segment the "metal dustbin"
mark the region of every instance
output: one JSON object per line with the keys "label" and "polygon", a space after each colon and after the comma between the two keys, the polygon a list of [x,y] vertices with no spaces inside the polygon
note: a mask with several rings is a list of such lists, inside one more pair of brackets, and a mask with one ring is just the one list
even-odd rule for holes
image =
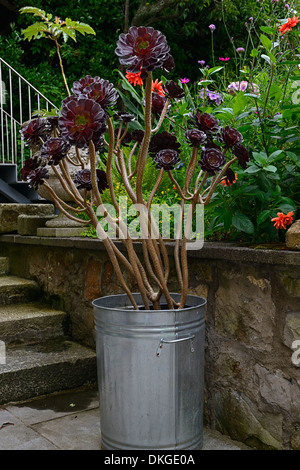
{"label": "metal dustbin", "polygon": [[[133,310],[127,295],[123,294],[99,298],[93,302],[95,321],[98,380],[100,408],[101,447],[104,450],[144,450],[201,449],[203,436],[204,347],[205,337],[205,311],[206,299],[188,294],[186,308],[179,310]],[[140,294],[133,294],[138,305],[143,305]],[[180,298],[180,294],[171,294],[177,302]]]}

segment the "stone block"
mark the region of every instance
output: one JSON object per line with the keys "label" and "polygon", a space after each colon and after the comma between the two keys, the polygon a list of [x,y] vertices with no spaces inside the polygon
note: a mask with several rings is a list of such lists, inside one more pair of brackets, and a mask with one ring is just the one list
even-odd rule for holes
{"label": "stone block", "polygon": [[37,236],[44,237],[80,237],[84,231],[86,227],[78,227],[80,228],[72,227],[59,228],[45,227],[40,227],[42,228],[37,228]]}
{"label": "stone block", "polygon": [[41,227],[44,227],[46,222],[56,217],[55,215],[41,216],[43,215],[27,215],[23,214],[18,217],[17,226],[17,230],[19,235],[29,235],[36,236],[37,234],[37,229]]}
{"label": "stone block", "polygon": [[283,336],[283,343],[290,348],[292,347],[292,343],[297,340],[300,340],[300,312],[288,312],[286,316],[284,329]]}
{"label": "stone block", "polygon": [[283,418],[281,414],[264,413],[260,412],[256,404],[249,399],[245,394],[235,390],[223,390],[219,391],[214,394],[214,399],[215,413],[217,429],[223,433],[227,434],[233,439],[243,442],[251,447],[257,448],[261,450],[265,450],[282,449],[282,428]]}
{"label": "stone block", "polygon": [[9,259],[6,257],[0,257],[0,276],[6,275],[9,271]]}
{"label": "stone block", "polygon": [[54,206],[51,204],[17,204],[13,203],[9,204],[4,204],[0,204],[0,234],[14,232],[18,230],[18,217],[23,214],[28,215],[33,215],[48,216],[54,214]]}
{"label": "stone block", "polygon": [[294,250],[300,250],[300,220],[298,220],[294,223],[293,223],[286,233],[286,244],[287,248]]}
{"label": "stone block", "polygon": [[273,338],[274,321],[276,311],[274,303],[272,299],[270,282],[256,273],[246,275],[240,272],[233,270],[220,272],[219,283],[219,287],[216,293],[215,324],[217,333],[224,336],[228,336],[247,345],[258,348],[265,351],[271,351]]}

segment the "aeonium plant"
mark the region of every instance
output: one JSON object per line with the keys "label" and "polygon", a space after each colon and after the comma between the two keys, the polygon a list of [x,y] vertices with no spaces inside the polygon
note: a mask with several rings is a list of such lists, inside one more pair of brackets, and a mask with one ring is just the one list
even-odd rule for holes
{"label": "aeonium plant", "polygon": [[[40,145],[40,155],[26,161],[21,173],[23,178],[34,188],[44,185],[59,210],[69,217],[78,220],[77,215],[84,212],[88,218],[84,223],[93,225],[105,246],[120,283],[130,299],[135,310],[139,308],[125,280],[123,272],[126,268],[136,280],[145,308],[161,309],[162,294],[169,309],[184,308],[188,289],[188,274],[187,245],[189,240],[187,230],[182,234],[184,211],[179,212],[178,230],[174,246],[174,255],[181,295],[180,301],[176,303],[168,289],[170,269],[166,240],[162,236],[151,210],[154,197],[165,173],[180,195],[181,208],[189,203],[190,222],[198,204],[204,206],[209,203],[216,187],[224,180],[231,182],[236,178],[231,166],[236,162],[245,169],[249,158],[240,132],[228,126],[221,128],[217,119],[212,115],[197,110],[189,114],[183,142],[179,142],[175,127],[169,131],[162,127],[172,101],[181,99],[184,95],[182,87],[172,79],[164,84],[165,97],[161,101],[152,90],[152,73],[159,68],[169,73],[175,67],[165,35],[151,27],[133,27],[125,34],[121,34],[117,43],[116,54],[129,73],[136,73],[145,79],[144,114],[143,130],[128,131],[133,116],[126,112],[115,112],[118,94],[112,83],[98,77],[87,76],[73,83],[72,94],[63,100],[58,118],[43,119],[38,118],[30,122],[21,131],[24,139],[29,146]],[[122,213],[115,191],[114,171],[118,171],[129,198],[138,208],[141,231],[142,259],[138,256],[134,242]],[[148,158],[152,160],[157,173],[156,181],[147,200],[143,196],[143,181]],[[62,186],[75,203],[74,207],[63,201],[51,186],[49,178],[49,164]],[[190,157],[185,170],[184,184],[178,184],[173,170],[181,166],[181,146],[189,144]],[[118,236],[117,241],[107,235],[99,220],[100,213]],[[109,191],[115,214],[110,214],[103,204],[102,195],[104,190]],[[70,176],[68,162],[79,167],[75,177]],[[107,170],[100,169],[97,164],[99,151]],[[81,150],[88,149],[88,158],[82,158]],[[75,152],[70,155],[70,148],[75,148]],[[126,251],[121,247],[120,243],[126,247]]]}

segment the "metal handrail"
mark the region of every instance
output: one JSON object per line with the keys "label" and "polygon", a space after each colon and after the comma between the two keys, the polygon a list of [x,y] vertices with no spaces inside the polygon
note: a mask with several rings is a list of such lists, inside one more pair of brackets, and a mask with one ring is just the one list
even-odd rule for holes
{"label": "metal handrail", "polygon": [[52,102],[11,66],[0,56],[0,117],[1,121],[0,126],[0,163],[14,163],[23,166],[26,155],[24,144],[19,133],[20,127],[23,123],[32,119],[32,110],[41,111],[43,105],[48,112],[49,108],[59,109]]}

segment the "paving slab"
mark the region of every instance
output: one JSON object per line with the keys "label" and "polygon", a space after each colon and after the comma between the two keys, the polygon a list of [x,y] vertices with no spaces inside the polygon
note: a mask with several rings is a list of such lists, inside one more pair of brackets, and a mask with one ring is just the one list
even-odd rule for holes
{"label": "paving slab", "polygon": [[[93,388],[68,391],[34,399],[23,403],[13,403],[5,405],[0,409],[0,450],[100,450],[101,435],[100,424],[100,415],[97,389]],[[252,450],[243,444],[232,440],[216,431],[204,428],[204,441],[203,450]]]}

